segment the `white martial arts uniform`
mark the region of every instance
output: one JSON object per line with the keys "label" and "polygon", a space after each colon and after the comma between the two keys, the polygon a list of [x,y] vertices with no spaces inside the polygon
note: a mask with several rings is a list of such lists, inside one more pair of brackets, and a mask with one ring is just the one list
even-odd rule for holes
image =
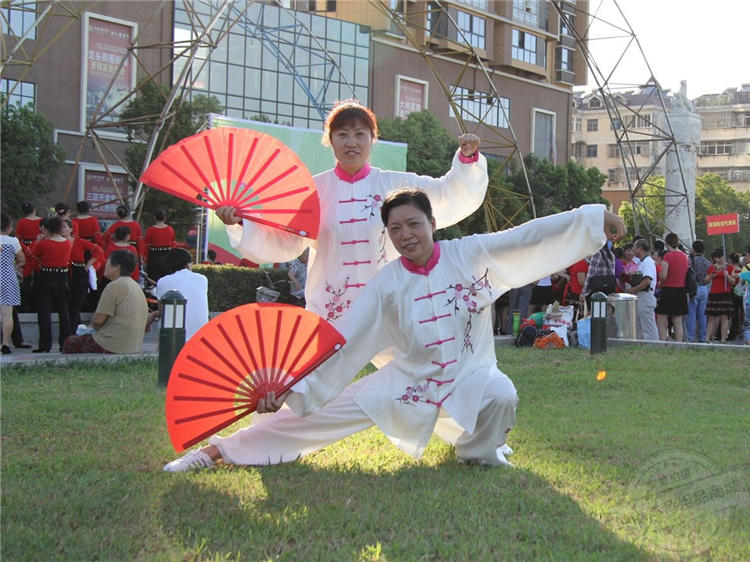
{"label": "white martial arts uniform", "polygon": [[387,193],[401,187],[417,187],[425,190],[430,198],[438,229],[450,226],[467,217],[479,207],[483,201],[488,183],[486,158],[478,153],[475,162],[466,163],[457,150],[450,171],[440,179],[403,172],[385,171],[368,165],[354,176],[350,176],[338,168],[314,176],[321,207],[320,226],[317,240],[311,240],[247,220],[241,225],[226,226],[231,245],[245,257],[257,263],[286,262],[297,258],[309,244],[308,274],[305,291],[306,308],[335,324],[352,303],[362,287],[390,260],[399,257],[385,231],[380,216],[380,208]]}
{"label": "white martial arts uniform", "polygon": [[[538,219],[511,230],[440,242],[424,269],[402,258],[390,263],[369,282],[337,327],[348,341],[339,352],[295,386],[287,401],[289,406],[228,437],[213,437],[210,441],[228,463],[257,465],[291,461],[376,423],[396,446],[419,459],[433,431],[456,447],[457,458],[500,465],[496,452],[515,420],[516,391],[510,379],[497,368],[490,307],[502,293],[563,269],[597,250],[605,243],[603,205],[588,205],[576,210]],[[389,345],[396,350],[393,360],[377,371],[349,386],[350,381],[374,355]]]}

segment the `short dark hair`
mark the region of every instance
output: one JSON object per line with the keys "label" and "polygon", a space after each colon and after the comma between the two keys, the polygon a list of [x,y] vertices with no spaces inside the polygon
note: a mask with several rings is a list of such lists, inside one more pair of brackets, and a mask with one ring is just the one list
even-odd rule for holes
{"label": "short dark hair", "polygon": [[70,207],[64,202],[58,202],[54,207],[54,209],[57,215],[62,215],[70,211]]}
{"label": "short dark hair", "polygon": [[158,209],[154,212],[154,216],[157,221],[162,221],[166,219],[166,211],[163,209]]}
{"label": "short dark hair", "polygon": [[697,239],[693,242],[692,247],[692,248],[694,252],[702,254],[705,250],[705,245],[702,239]]}
{"label": "short dark hair", "polygon": [[658,240],[655,240],[653,245],[655,250],[662,250],[665,248],[665,244],[663,240],[656,239]]}
{"label": "short dark hair", "polygon": [[113,236],[114,239],[120,241],[124,241],[128,235],[132,234],[131,233],[130,229],[126,226],[123,225],[115,229]]}
{"label": "short dark hair", "polygon": [[643,238],[639,238],[634,242],[634,246],[635,248],[639,248],[646,252],[650,252],[650,246],[648,242],[648,241]]}
{"label": "short dark hair", "polygon": [[183,248],[172,248],[164,254],[163,262],[165,269],[171,274],[186,268],[192,261],[192,257],[190,253]]}
{"label": "short dark hair", "polygon": [[1,213],[0,214],[0,230],[4,230],[9,227],[12,223],[12,221],[11,217],[7,214],[3,212]]}
{"label": "short dark hair", "polygon": [[433,219],[432,207],[428,196],[422,189],[411,187],[405,187],[388,193],[381,208],[381,218],[384,226],[386,226],[391,210],[396,207],[410,204],[420,209],[426,215],[428,219]]}
{"label": "short dark hair", "polygon": [[724,251],[722,247],[718,247],[711,253],[711,257],[713,258],[717,258],[725,256],[724,255]]}
{"label": "short dark hair", "polygon": [[21,203],[21,209],[24,216],[28,215],[32,213],[36,210],[34,205],[27,201],[25,201]]}
{"label": "short dark hair", "polygon": [[673,232],[670,232],[665,238],[665,242],[671,247],[677,248],[679,244],[679,238],[677,234]]}
{"label": "short dark hair", "polygon": [[120,270],[120,276],[130,276],[135,269],[137,264],[136,256],[129,250],[124,249],[120,250],[117,250],[111,253],[108,258],[112,266],[116,267],[119,266]]}
{"label": "short dark hair", "polygon": [[116,209],[116,213],[119,218],[125,218],[129,216],[130,214],[130,210],[128,206],[126,205],[118,205]]}
{"label": "short dark hair", "polygon": [[370,129],[372,139],[376,141],[379,131],[375,114],[368,108],[355,99],[349,99],[337,103],[327,116],[324,125],[324,141],[330,142],[332,135],[335,130],[361,122]]}
{"label": "short dark hair", "polygon": [[78,214],[79,213],[80,213],[84,214],[89,212],[90,208],[90,206],[88,202],[84,200],[77,202],[76,206]]}
{"label": "short dark hair", "polygon": [[53,234],[59,234],[65,221],[61,217],[56,215],[56,216],[49,217],[43,221],[43,227],[49,232]]}
{"label": "short dark hair", "polygon": [[208,250],[207,251],[207,257],[212,260],[215,260],[217,256],[216,252],[214,250],[210,249]]}

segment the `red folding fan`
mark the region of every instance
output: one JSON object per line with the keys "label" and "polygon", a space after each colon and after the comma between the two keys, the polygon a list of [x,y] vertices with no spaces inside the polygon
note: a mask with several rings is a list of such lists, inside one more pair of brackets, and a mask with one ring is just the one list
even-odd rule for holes
{"label": "red folding fan", "polygon": [[332,355],[345,343],[344,338],[326,321],[310,311],[291,305],[272,303],[254,303],[237,307],[218,316],[203,327],[184,345],[173,366],[167,386],[166,405],[167,426],[174,448],[179,452],[197,443],[255,411],[258,400],[272,390],[279,396]]}
{"label": "red folding fan", "polygon": [[223,206],[234,206],[243,218],[311,238],[317,238],[320,212],[317,193],[312,177],[306,167],[293,151],[273,137],[250,129],[220,127],[207,130],[182,140],[163,151],[148,167],[141,178],[143,183],[182,199],[213,209]]}

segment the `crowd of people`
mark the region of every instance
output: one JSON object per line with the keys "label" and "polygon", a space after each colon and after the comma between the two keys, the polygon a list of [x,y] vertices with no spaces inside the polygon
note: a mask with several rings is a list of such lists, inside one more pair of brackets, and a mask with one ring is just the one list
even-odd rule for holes
{"label": "crowd of people", "polygon": [[[675,233],[669,233],[664,240],[656,240],[653,245],[640,236],[618,247],[609,242],[594,254],[551,276],[546,277],[503,295],[496,304],[495,333],[511,334],[513,313],[517,311],[522,319],[537,311],[543,311],[554,302],[583,308],[583,302],[590,303],[591,294],[601,291],[606,294],[627,293],[636,296],[637,339],[657,341],[714,342],[725,343],[740,338],[750,346],[750,299],[748,293],[750,270],[750,245],[743,254],[736,252],[726,255],[723,247],[716,248],[706,257],[704,240],[694,240],[690,251],[683,247]],[[690,267],[694,275],[697,287],[692,295],[688,292],[687,274]]]}
{"label": "crowd of people", "polygon": [[[91,215],[89,203],[82,201],[77,203],[77,214],[71,218],[70,206],[61,202],[54,206],[54,214],[45,218],[38,216],[33,205],[24,202],[21,208],[22,217],[15,223],[8,214],[2,213],[2,293],[0,301],[2,318],[2,354],[12,354],[11,344],[18,349],[33,347],[23,339],[17,312],[36,312],[39,338],[34,353],[51,352],[53,343],[52,313],[58,314],[57,342],[62,353],[88,352],[133,353],[141,350],[144,330],[158,315],[150,316],[143,288],[147,285],[157,285],[162,279],[176,275],[182,280],[185,276],[175,272],[187,268],[192,259],[188,250],[177,248],[174,229],[166,223],[166,212],[158,209],[154,214],[154,224],[143,231],[125,204],[117,207],[117,220],[104,231],[96,217]],[[206,283],[197,283],[198,291],[191,291],[197,280],[191,276],[190,281],[182,290],[202,295],[191,299],[188,309],[197,309],[191,327],[208,320]],[[94,312],[90,328],[81,324],[81,311],[85,308]]]}

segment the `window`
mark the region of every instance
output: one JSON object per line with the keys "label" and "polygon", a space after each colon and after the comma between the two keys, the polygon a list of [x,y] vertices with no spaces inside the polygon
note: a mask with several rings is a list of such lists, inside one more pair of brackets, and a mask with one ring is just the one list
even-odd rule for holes
{"label": "window", "polygon": [[542,158],[546,158],[550,163],[556,164],[555,125],[555,114],[538,110],[534,110],[533,135],[533,153]]}
{"label": "window", "polygon": [[598,153],[598,145],[586,145],[586,157],[590,158],[594,158],[597,157]]}
{"label": "window", "polygon": [[598,119],[587,119],[587,132],[594,132],[598,131]]}
{"label": "window", "polygon": [[456,0],[461,3],[478,9],[486,12],[488,8],[488,0]]}
{"label": "window", "polygon": [[560,18],[560,34],[566,36],[573,37],[572,29],[574,28],[575,24],[575,16],[572,14],[566,14]]}
{"label": "window", "polygon": [[700,146],[700,155],[727,155],[732,154],[732,141],[703,141]]}
{"label": "window", "polygon": [[581,117],[577,117],[575,118],[574,119],[574,131],[577,132],[581,132],[582,130],[582,124],[583,120]]}
{"label": "window", "polygon": [[485,49],[485,19],[467,12],[457,11],[457,25],[460,32],[458,39],[462,39],[461,34],[472,47],[480,49]]}
{"label": "window", "polygon": [[402,35],[400,30],[399,25],[404,23],[405,7],[405,0],[390,0],[390,9],[393,10],[397,17],[393,18],[399,22],[393,21],[391,22],[390,31],[395,34]]}
{"label": "window", "polygon": [[557,47],[556,51],[557,55],[557,64],[556,69],[559,70],[573,71],[573,50],[563,47]]}
{"label": "window", "polygon": [[37,15],[35,2],[25,2],[23,3],[17,2],[15,7],[2,7],[2,33],[22,37],[27,31],[31,30],[27,38],[32,39],[36,39],[36,31],[35,24]]}
{"label": "window", "polygon": [[611,158],[618,158],[620,157],[620,153],[619,146],[616,144],[609,144],[608,147],[608,157]]}
{"label": "window", "polygon": [[512,29],[512,46],[511,55],[513,59],[540,66],[546,67],[546,41],[530,33],[521,31],[517,29]]}
{"label": "window", "polygon": [[513,0],[513,20],[530,26],[537,27],[539,20],[539,4],[538,0]]}
{"label": "window", "polygon": [[[460,115],[462,119],[478,123],[480,119],[488,125],[503,128],[509,128],[508,120],[510,116],[509,99],[504,97],[496,98],[489,94],[461,87],[452,87],[452,95],[455,102],[460,108]],[[452,117],[456,116],[451,106],[448,113]]]}
{"label": "window", "polygon": [[612,168],[608,169],[608,180],[610,184],[617,183],[621,182],[620,181],[620,170],[617,168]]}
{"label": "window", "polygon": [[613,124],[611,125],[611,129],[618,130],[625,128],[631,129],[634,128],[646,128],[654,126],[653,115],[649,113],[649,114],[638,115],[634,114],[626,115],[621,119],[617,118],[613,118]]}
{"label": "window", "polygon": [[35,104],[35,92],[36,84],[28,82],[20,82],[9,79],[0,79],[0,93],[4,98],[8,98],[8,105],[24,106],[28,104]]}
{"label": "window", "polygon": [[601,101],[600,99],[596,97],[592,97],[589,101],[589,107],[592,108],[597,108],[601,107]]}

